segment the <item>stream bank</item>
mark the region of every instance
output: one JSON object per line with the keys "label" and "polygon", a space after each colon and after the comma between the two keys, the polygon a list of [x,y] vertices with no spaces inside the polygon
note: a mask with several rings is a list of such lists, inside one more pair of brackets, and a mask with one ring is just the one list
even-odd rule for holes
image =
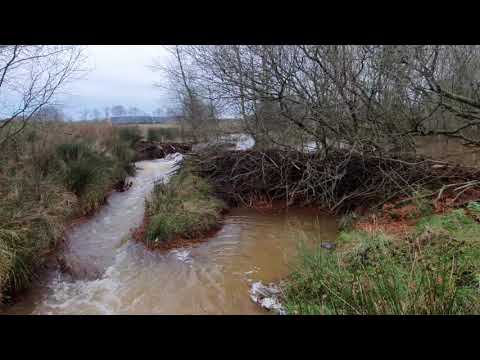
{"label": "stream bank", "polygon": [[400,200],[385,205],[382,211],[371,213],[365,216],[348,214],[340,221],[341,231],[336,241],[336,251],[324,251],[320,246],[302,249],[293,265],[291,273],[285,278],[281,290],[281,310],[292,314],[357,314],[438,315],[478,314],[480,301],[479,283],[480,275],[480,197],[476,189],[468,189],[459,196],[453,191],[447,191],[440,197],[417,196],[413,198]]}

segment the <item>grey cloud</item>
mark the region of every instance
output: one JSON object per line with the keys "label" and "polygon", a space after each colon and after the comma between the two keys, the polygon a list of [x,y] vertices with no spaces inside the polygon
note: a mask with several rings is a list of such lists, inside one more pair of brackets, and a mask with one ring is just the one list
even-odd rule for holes
{"label": "grey cloud", "polygon": [[68,89],[68,93],[59,97],[58,102],[64,105],[64,109],[67,114],[76,117],[81,109],[88,108],[101,108],[121,103],[126,106],[136,106],[147,112],[151,112],[159,106],[166,104],[166,100],[162,98],[162,92],[155,88],[153,84],[162,80],[160,73],[152,71],[149,67],[153,62],[155,58],[165,58],[165,51],[162,46],[156,45],[143,46],[137,45],[96,45],[87,47],[86,52],[88,56],[87,66],[90,70],[84,79],[73,82]]}

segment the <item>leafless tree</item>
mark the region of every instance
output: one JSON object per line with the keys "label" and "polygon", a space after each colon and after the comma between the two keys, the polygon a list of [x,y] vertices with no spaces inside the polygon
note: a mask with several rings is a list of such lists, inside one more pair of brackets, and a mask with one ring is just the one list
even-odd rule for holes
{"label": "leafless tree", "polygon": [[23,130],[38,111],[53,101],[56,94],[71,80],[80,75],[84,58],[82,48],[77,46],[43,45],[0,45],[0,145]]}
{"label": "leafless tree", "polygon": [[218,113],[216,99],[211,89],[206,82],[200,82],[199,74],[196,73],[199,69],[189,55],[188,51],[188,47],[176,45],[168,49],[173,58],[170,64],[157,64],[153,66],[154,69],[162,71],[168,77],[168,84],[160,84],[161,87],[167,89],[173,96],[177,105],[182,111],[182,121],[181,121],[182,133],[187,128],[195,139],[202,137],[206,137],[217,129],[218,125]]}
{"label": "leafless tree", "polygon": [[[377,196],[386,201],[396,196],[411,194],[413,188],[439,177],[455,183],[456,170],[447,166],[451,174],[437,174],[430,161],[417,161],[415,143],[418,137],[439,135],[457,138],[468,144],[480,146],[480,46],[398,45],[231,45],[211,46],[176,46],[171,52],[172,61],[166,68],[170,87],[180,100],[186,118],[197,121],[202,118],[194,105],[201,103],[234,112],[241,119],[245,131],[254,136],[259,151],[243,154],[223,152],[219,155],[216,149],[199,160],[206,172],[221,180],[220,186],[238,195],[245,189],[245,195],[254,195],[263,188],[272,189],[272,184],[278,181],[278,196],[291,195],[316,199],[323,196],[333,209]],[[313,154],[304,154],[295,150],[306,144],[315,143],[317,151]],[[273,174],[265,181],[268,166]],[[299,176],[293,181],[289,175],[293,173]],[[288,151],[278,151],[272,147],[280,147]],[[244,185],[249,182],[251,186],[247,191]]]}
{"label": "leafless tree", "polygon": [[196,46],[177,46],[171,49],[172,64],[164,68],[185,112],[185,118],[198,121],[192,127],[200,128],[201,103],[236,112],[242,120],[246,132],[251,133],[259,144],[263,141],[280,146],[290,146],[292,141],[297,143],[314,142],[326,155],[331,148],[346,147],[361,152],[375,152],[381,154],[410,152],[415,150],[414,137],[440,134],[458,138],[469,144],[480,145],[480,46],[384,45],[243,45]]}

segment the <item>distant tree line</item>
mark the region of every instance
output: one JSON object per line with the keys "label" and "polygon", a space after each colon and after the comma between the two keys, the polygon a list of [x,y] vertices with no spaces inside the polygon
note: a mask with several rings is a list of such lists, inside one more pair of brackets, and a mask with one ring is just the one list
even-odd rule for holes
{"label": "distant tree line", "polygon": [[85,121],[94,120],[117,119],[121,119],[126,122],[129,119],[134,122],[138,122],[143,121],[148,122],[152,122],[178,117],[178,113],[170,107],[160,107],[150,113],[147,112],[137,107],[133,106],[128,107],[121,105],[107,106],[103,108],[103,112],[95,108],[91,109],[85,108],[79,111],[79,119]]}

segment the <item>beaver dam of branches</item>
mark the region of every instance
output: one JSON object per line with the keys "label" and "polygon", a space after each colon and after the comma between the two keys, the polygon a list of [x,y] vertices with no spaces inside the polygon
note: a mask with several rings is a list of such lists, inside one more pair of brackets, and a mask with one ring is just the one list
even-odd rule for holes
{"label": "beaver dam of branches", "polygon": [[344,212],[358,209],[379,207],[386,202],[401,198],[407,198],[420,192],[426,196],[438,198],[447,193],[454,194],[456,199],[461,199],[462,195],[480,186],[480,170],[414,156],[381,157],[374,154],[363,154],[350,151],[340,151],[330,152],[328,156],[318,153],[307,153],[274,149],[263,151],[255,150],[239,151],[227,150],[213,147],[198,153],[191,153],[187,161],[198,174],[210,180],[218,195],[232,206],[252,206],[258,201],[284,200],[287,206],[316,204],[333,212]]}

